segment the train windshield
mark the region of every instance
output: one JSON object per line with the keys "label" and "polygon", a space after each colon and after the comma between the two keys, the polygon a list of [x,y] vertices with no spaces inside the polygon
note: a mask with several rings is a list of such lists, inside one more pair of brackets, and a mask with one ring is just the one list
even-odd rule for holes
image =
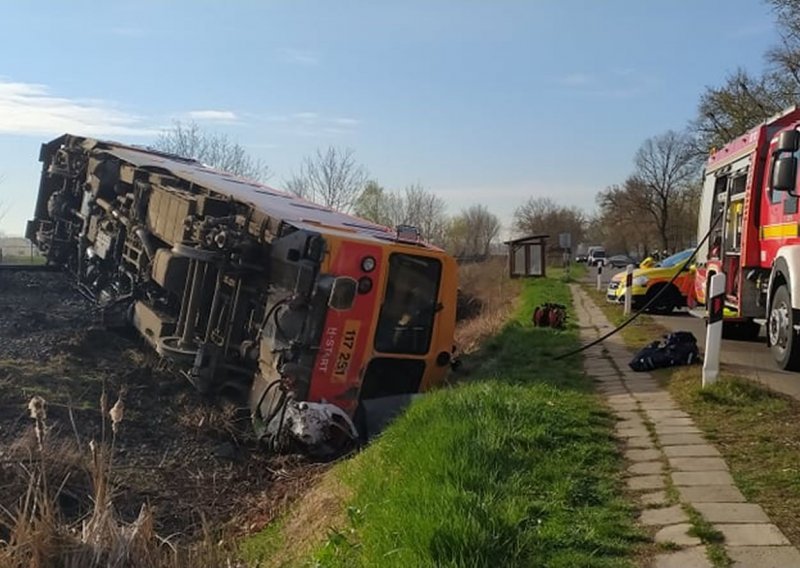
{"label": "train windshield", "polygon": [[425,354],[429,350],[433,329],[441,270],[441,263],[437,259],[419,256],[396,253],[391,255],[384,300],[381,308],[375,340],[375,349],[380,352],[400,354]]}

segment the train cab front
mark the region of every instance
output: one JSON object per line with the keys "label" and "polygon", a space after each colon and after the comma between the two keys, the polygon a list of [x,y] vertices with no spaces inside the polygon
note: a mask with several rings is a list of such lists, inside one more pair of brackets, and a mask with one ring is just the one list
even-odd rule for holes
{"label": "train cab front", "polygon": [[455,319],[456,271],[455,261],[440,251],[420,246],[324,234],[324,249],[312,282],[303,283],[303,270],[295,270],[298,286],[283,299],[274,299],[267,308],[261,339],[259,371],[251,396],[252,406],[266,436],[281,443],[299,443],[305,452],[335,453],[354,441],[365,439],[367,427],[363,411],[375,401],[396,408],[411,397],[442,382],[450,366]]}

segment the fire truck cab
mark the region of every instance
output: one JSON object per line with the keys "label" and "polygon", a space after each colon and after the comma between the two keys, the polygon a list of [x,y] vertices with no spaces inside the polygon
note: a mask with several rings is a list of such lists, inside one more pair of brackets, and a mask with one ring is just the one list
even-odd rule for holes
{"label": "fire truck cab", "polygon": [[695,298],[698,304],[705,304],[711,276],[722,271],[726,276],[724,320],[727,326],[735,325],[757,336],[761,323],[765,323],[767,340],[777,364],[784,369],[800,370],[800,214],[798,210],[797,179],[800,150],[800,109],[793,107],[761,124],[711,154],[706,165],[699,217],[698,240],[711,233],[698,253]]}

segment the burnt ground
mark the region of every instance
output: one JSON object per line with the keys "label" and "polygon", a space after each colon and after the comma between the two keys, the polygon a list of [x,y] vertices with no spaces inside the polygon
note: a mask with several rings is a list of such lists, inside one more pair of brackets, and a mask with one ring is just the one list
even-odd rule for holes
{"label": "burnt ground", "polygon": [[26,406],[33,395],[39,395],[47,401],[47,467],[52,486],[63,485],[60,501],[67,520],[77,520],[90,508],[89,440],[111,442],[110,425],[103,422],[100,399],[105,389],[111,407],[121,389],[124,393],[124,418],[114,444],[112,481],[116,489],[115,506],[122,520],[133,521],[144,502],[154,507],[158,533],[185,541],[200,535],[204,526],[235,533],[261,528],[308,488],[326,467],[295,456],[272,456],[251,437],[246,412],[225,401],[203,400],[184,378],[163,367],[154,353],[134,333],[108,330],[98,324],[98,311],[74,290],[65,276],[57,273],[0,273],[0,509],[14,510],[27,484],[36,436]]}

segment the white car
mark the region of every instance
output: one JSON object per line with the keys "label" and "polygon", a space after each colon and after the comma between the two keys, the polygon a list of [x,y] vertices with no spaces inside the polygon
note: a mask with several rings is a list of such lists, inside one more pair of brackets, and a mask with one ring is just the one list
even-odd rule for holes
{"label": "white car", "polygon": [[605,249],[598,248],[591,251],[587,260],[587,264],[590,266],[605,265],[606,255]]}

